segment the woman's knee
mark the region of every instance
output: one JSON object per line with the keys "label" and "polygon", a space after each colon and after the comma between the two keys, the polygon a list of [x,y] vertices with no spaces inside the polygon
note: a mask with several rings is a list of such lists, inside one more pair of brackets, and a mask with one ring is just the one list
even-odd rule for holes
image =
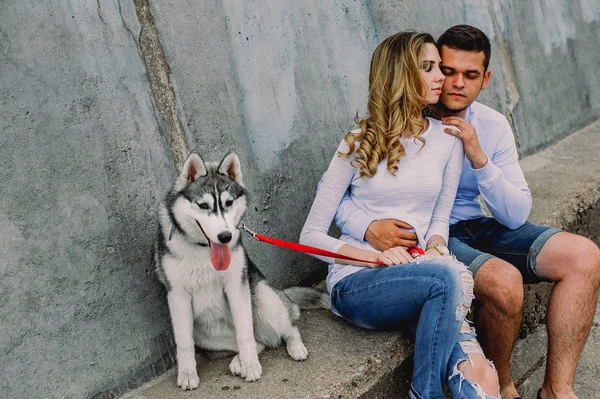
{"label": "woman's knee", "polygon": [[436,258],[429,261],[429,267],[433,268],[437,277],[449,285],[461,287],[465,284],[472,286],[474,283],[472,274],[464,264],[453,259],[447,258]]}
{"label": "woman's knee", "polygon": [[468,312],[473,298],[473,293],[474,281],[471,273],[464,264],[454,260],[441,258],[434,260],[430,266],[435,269],[436,279],[441,282],[440,288],[444,290],[447,297],[453,301],[456,308],[456,315],[459,320],[464,318]]}

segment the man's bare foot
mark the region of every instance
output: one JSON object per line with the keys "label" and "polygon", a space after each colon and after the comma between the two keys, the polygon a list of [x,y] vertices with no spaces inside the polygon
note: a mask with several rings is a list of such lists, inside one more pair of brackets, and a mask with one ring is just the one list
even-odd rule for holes
{"label": "man's bare foot", "polygon": [[520,398],[520,396],[517,391],[514,385],[515,384],[511,382],[510,384],[503,386],[500,387],[500,391],[502,399],[511,399]]}
{"label": "man's bare foot", "polygon": [[538,399],[578,399],[578,397],[570,389],[565,391],[559,392],[552,392],[552,390],[544,387],[541,388],[538,394]]}

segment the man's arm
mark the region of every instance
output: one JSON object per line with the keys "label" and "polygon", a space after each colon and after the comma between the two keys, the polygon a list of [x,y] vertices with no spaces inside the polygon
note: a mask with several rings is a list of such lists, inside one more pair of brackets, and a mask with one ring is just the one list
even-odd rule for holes
{"label": "man's arm", "polygon": [[454,126],[461,130],[446,128],[446,132],[459,138],[463,141],[466,158],[471,162],[471,169],[475,175],[480,193],[492,215],[501,223],[512,229],[518,228],[525,223],[530,212],[532,204],[531,194],[518,161],[518,155],[514,138],[510,125],[506,120],[503,131],[491,160],[484,154],[479,142],[475,128],[461,117],[453,116],[442,119],[443,123]]}
{"label": "man's arm", "polygon": [[417,239],[416,234],[407,231],[404,229],[412,229],[412,226],[400,220],[392,219],[376,220],[368,215],[365,211],[357,206],[351,199],[348,191],[345,192],[334,219],[336,224],[342,232],[348,234],[356,239],[365,240],[374,248],[382,252],[391,248],[401,246],[406,248],[417,244]]}

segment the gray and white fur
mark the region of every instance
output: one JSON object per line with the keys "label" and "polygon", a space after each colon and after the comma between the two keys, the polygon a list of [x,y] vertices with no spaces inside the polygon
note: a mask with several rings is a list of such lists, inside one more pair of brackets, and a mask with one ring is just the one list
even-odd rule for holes
{"label": "gray and white fur", "polygon": [[301,308],[330,308],[329,295],[311,288],[293,287],[282,291],[270,286],[256,266],[249,259],[242,245],[238,225],[246,209],[246,191],[243,185],[239,159],[234,152],[229,152],[219,164],[204,161],[196,152],[189,155],[175,184],[162,203],[159,214],[159,231],[155,254],[156,272],[168,291],[168,301],[177,349],[178,376],[177,383],[184,390],[197,388],[199,383],[195,358],[195,345],[206,351],[232,351],[237,353],[229,365],[230,371],[248,381],[258,380],[263,372],[257,356],[266,347],[277,347],[285,340],[288,354],[295,360],[305,360],[308,353],[293,322],[299,318]]}

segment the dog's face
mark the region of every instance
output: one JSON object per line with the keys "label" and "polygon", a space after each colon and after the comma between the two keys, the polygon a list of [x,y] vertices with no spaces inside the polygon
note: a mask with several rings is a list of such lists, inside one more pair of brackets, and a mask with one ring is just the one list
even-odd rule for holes
{"label": "dog's face", "polygon": [[195,153],[190,154],[185,163],[174,190],[177,194],[172,206],[173,215],[187,239],[195,243],[210,246],[212,263],[216,270],[227,270],[231,259],[230,245],[237,243],[239,236],[239,231],[236,227],[246,209],[246,192],[242,184],[242,174],[239,160],[236,154],[231,151],[218,165],[214,163],[205,163],[199,155]]}

